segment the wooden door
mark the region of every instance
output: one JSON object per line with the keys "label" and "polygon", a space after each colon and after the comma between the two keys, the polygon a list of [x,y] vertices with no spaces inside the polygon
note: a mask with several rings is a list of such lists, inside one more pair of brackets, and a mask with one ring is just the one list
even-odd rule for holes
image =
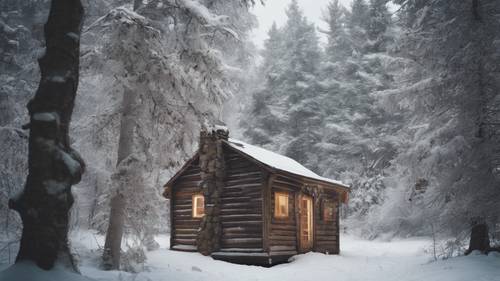
{"label": "wooden door", "polygon": [[312,249],[313,243],[313,228],[314,230],[313,221],[313,202],[310,196],[303,195],[299,197],[299,226],[300,248],[301,252],[306,252]]}

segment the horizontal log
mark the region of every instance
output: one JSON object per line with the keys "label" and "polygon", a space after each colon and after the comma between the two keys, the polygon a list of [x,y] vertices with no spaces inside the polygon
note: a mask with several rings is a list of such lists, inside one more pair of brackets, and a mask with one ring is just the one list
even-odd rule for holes
{"label": "horizontal log", "polygon": [[274,216],[273,216],[272,220],[272,224],[273,228],[275,225],[287,225],[295,227],[295,216],[290,214],[288,218],[274,218]]}
{"label": "horizontal log", "polygon": [[225,239],[224,236],[221,240],[222,245],[228,246],[231,245],[243,248],[248,248],[252,246],[254,246],[254,248],[256,248],[262,245],[262,238],[237,238]]}
{"label": "horizontal log", "polygon": [[177,244],[192,245],[196,245],[196,240],[194,239],[174,239],[174,243]]}
{"label": "horizontal log", "polygon": [[330,242],[320,241],[316,241],[316,243],[315,244],[317,248],[328,248],[326,249],[330,248],[332,249],[336,248],[336,242]]}
{"label": "horizontal log", "polygon": [[191,229],[196,230],[198,229],[200,225],[200,221],[196,221],[198,222],[187,223],[185,222],[179,223],[175,222],[174,224],[174,228]]}
{"label": "horizontal log", "polygon": [[303,185],[303,181],[299,178],[295,178],[288,175],[279,174],[276,178],[276,180],[292,184],[299,185]]}
{"label": "horizontal log", "polygon": [[287,185],[283,185],[277,184],[273,182],[272,187],[273,192],[276,191],[283,191],[292,193],[297,191],[298,189],[298,188],[291,186]]}
{"label": "horizontal log", "polygon": [[296,229],[295,223],[291,224],[271,224],[271,229],[274,230],[284,230],[295,231]]}
{"label": "horizontal log", "polygon": [[262,238],[262,231],[258,231],[260,232],[254,232],[236,233],[227,233],[223,234],[222,239],[233,239],[252,238]]}
{"label": "horizontal log", "polygon": [[239,227],[223,227],[222,230],[223,234],[226,235],[236,234],[245,233],[262,233],[262,227],[258,226],[251,227],[247,226],[243,226]]}
{"label": "horizontal log", "polygon": [[201,191],[201,187],[200,189],[199,184],[201,182],[185,182],[185,183],[177,185],[177,183],[174,187],[174,192],[178,192],[180,191],[196,193]]}
{"label": "horizontal log", "polygon": [[272,251],[268,254],[271,256],[292,256],[297,254],[298,252],[295,250],[291,250],[293,251]]}
{"label": "horizontal log", "polygon": [[229,227],[236,227],[243,226],[243,227],[247,225],[249,226],[252,225],[262,225],[262,221],[261,220],[258,220],[254,221],[246,221],[240,222],[242,221],[234,222],[222,222],[222,225],[224,228]]}
{"label": "horizontal log", "polygon": [[178,191],[180,192],[175,192],[174,196],[174,200],[180,200],[176,202],[182,202],[182,200],[192,200],[192,196],[196,193],[195,192],[183,191]]}
{"label": "horizontal log", "polygon": [[262,172],[258,170],[248,170],[244,169],[238,170],[240,169],[236,170],[231,170],[226,174],[227,178],[232,178],[255,177],[261,178],[262,174]]}
{"label": "horizontal log", "polygon": [[174,219],[177,221],[184,221],[197,220],[197,221],[200,219],[197,219],[193,218],[191,213],[182,214],[176,213],[174,213]]}
{"label": "horizontal log", "polygon": [[296,250],[296,247],[294,246],[270,246],[270,251],[292,251]]}
{"label": "horizontal log", "polygon": [[337,241],[337,237],[333,236],[317,236],[315,237],[317,242],[335,242]]}
{"label": "horizontal log", "polygon": [[192,207],[192,203],[190,199],[188,202],[190,203],[186,203],[184,202],[182,203],[175,201],[173,206],[175,210],[176,209],[185,209],[190,208]]}
{"label": "horizontal log", "polygon": [[234,208],[228,209],[222,208],[221,211],[221,215],[240,214],[261,214],[262,210],[262,208],[254,207],[250,207],[252,208]]}
{"label": "horizontal log", "polygon": [[223,252],[242,252],[246,253],[257,252],[263,252],[263,249],[261,248],[221,248],[220,251]]}
{"label": "horizontal log", "polygon": [[176,216],[173,217],[176,218],[175,223],[199,223],[201,220],[201,218],[194,218],[191,216],[190,216],[187,218],[181,217],[179,218]]}
{"label": "horizontal log", "polygon": [[229,214],[227,215],[221,215],[220,217],[225,220],[226,219],[239,219],[243,221],[247,221],[249,219],[257,220],[261,219],[262,216],[259,214]]}
{"label": "horizontal log", "polygon": [[294,246],[294,248],[296,244],[296,240],[276,240],[270,239],[270,245],[275,246]]}
{"label": "horizontal log", "polygon": [[233,203],[242,202],[246,202],[251,199],[253,198],[249,196],[237,196],[235,197],[222,197],[221,200],[222,203]]}
{"label": "horizontal log", "polygon": [[190,197],[186,197],[188,198],[182,198],[174,199],[174,208],[183,207],[191,207],[192,202],[192,198]]}
{"label": "horizontal log", "polygon": [[261,181],[260,178],[241,178],[239,179],[229,180],[225,182],[225,188],[228,188],[237,186],[242,187],[245,185],[252,184],[257,185],[261,185]]}
{"label": "horizontal log", "polygon": [[261,198],[262,196],[262,190],[261,188],[255,189],[247,189],[241,188],[243,189],[234,189],[232,190],[228,189],[224,189],[222,194],[221,197],[222,199],[227,198],[236,197],[247,196],[255,198]]}
{"label": "horizontal log", "polygon": [[289,236],[278,235],[274,235],[274,233],[273,233],[270,238],[272,240],[276,240],[291,241],[293,241],[291,240],[296,241],[297,238],[296,235],[294,237],[293,235]]}
{"label": "horizontal log", "polygon": [[184,234],[176,233],[175,236],[176,239],[196,239],[197,235],[198,234]]}
{"label": "horizontal log", "polygon": [[174,231],[174,233],[179,234],[195,234],[197,233],[197,229],[191,228],[175,228]]}
{"label": "horizontal log", "polygon": [[287,231],[283,230],[271,229],[271,235],[282,236],[291,236],[296,237],[296,232],[295,230],[291,231],[285,230]]}
{"label": "horizontal log", "polygon": [[337,235],[337,231],[328,231],[320,230],[316,229],[316,235],[323,236],[333,236]]}
{"label": "horizontal log", "polygon": [[239,203],[228,203],[224,204],[223,209],[228,208],[226,209],[235,208],[251,208],[255,206],[258,206],[254,204],[258,201],[254,200],[252,201],[245,202]]}

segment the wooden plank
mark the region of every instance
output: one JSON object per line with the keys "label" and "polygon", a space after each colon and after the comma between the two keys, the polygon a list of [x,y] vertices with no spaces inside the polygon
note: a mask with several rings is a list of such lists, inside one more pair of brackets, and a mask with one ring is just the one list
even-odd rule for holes
{"label": "wooden plank", "polygon": [[294,246],[271,246],[270,249],[272,251],[292,251],[296,250],[296,247]]}
{"label": "wooden plank", "polygon": [[272,224],[272,229],[279,230],[284,230],[295,231],[295,222],[291,223],[285,224]]}
{"label": "wooden plank", "polygon": [[256,220],[258,221],[247,221],[229,222],[222,222],[223,227],[231,227],[246,226],[255,225],[262,226],[262,221],[260,220]]}
{"label": "wooden plank", "polygon": [[295,241],[296,238],[295,235],[291,236],[285,235],[276,235],[273,233],[270,238],[272,239],[270,240],[276,240],[291,241]]}
{"label": "wooden plank", "polygon": [[296,241],[284,240],[279,240],[271,239],[271,245],[274,246],[293,246],[297,245]]}
{"label": "wooden plank", "polygon": [[271,235],[276,236],[283,236],[296,237],[296,232],[294,231],[287,231],[272,229],[271,231]]}
{"label": "wooden plank", "polygon": [[223,252],[234,252],[251,253],[256,253],[263,252],[263,249],[261,248],[221,248],[220,251]]}
{"label": "wooden plank", "polygon": [[194,239],[174,239],[174,244],[178,244],[191,245],[196,245],[196,240]]}

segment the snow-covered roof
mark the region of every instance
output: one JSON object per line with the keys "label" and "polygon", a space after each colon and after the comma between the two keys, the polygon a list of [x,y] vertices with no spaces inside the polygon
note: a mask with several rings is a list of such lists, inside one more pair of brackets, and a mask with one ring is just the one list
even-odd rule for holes
{"label": "snow-covered roof", "polygon": [[312,171],[308,169],[296,161],[290,158],[270,151],[241,141],[229,138],[227,142],[231,147],[247,155],[264,164],[273,168],[294,174],[300,176],[306,177],[312,179],[326,182],[338,185],[345,187],[349,186],[339,181],[323,177],[318,175]]}

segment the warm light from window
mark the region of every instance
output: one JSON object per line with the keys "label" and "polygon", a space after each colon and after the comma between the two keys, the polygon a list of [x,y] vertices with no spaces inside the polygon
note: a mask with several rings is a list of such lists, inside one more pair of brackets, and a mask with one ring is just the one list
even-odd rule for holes
{"label": "warm light from window", "polygon": [[192,214],[193,218],[200,218],[204,216],[205,215],[204,208],[204,196],[200,194],[194,194],[192,198]]}
{"label": "warm light from window", "polygon": [[288,216],[289,210],[288,212],[289,197],[287,193],[280,192],[276,192],[275,195],[275,217],[280,218],[287,218]]}

